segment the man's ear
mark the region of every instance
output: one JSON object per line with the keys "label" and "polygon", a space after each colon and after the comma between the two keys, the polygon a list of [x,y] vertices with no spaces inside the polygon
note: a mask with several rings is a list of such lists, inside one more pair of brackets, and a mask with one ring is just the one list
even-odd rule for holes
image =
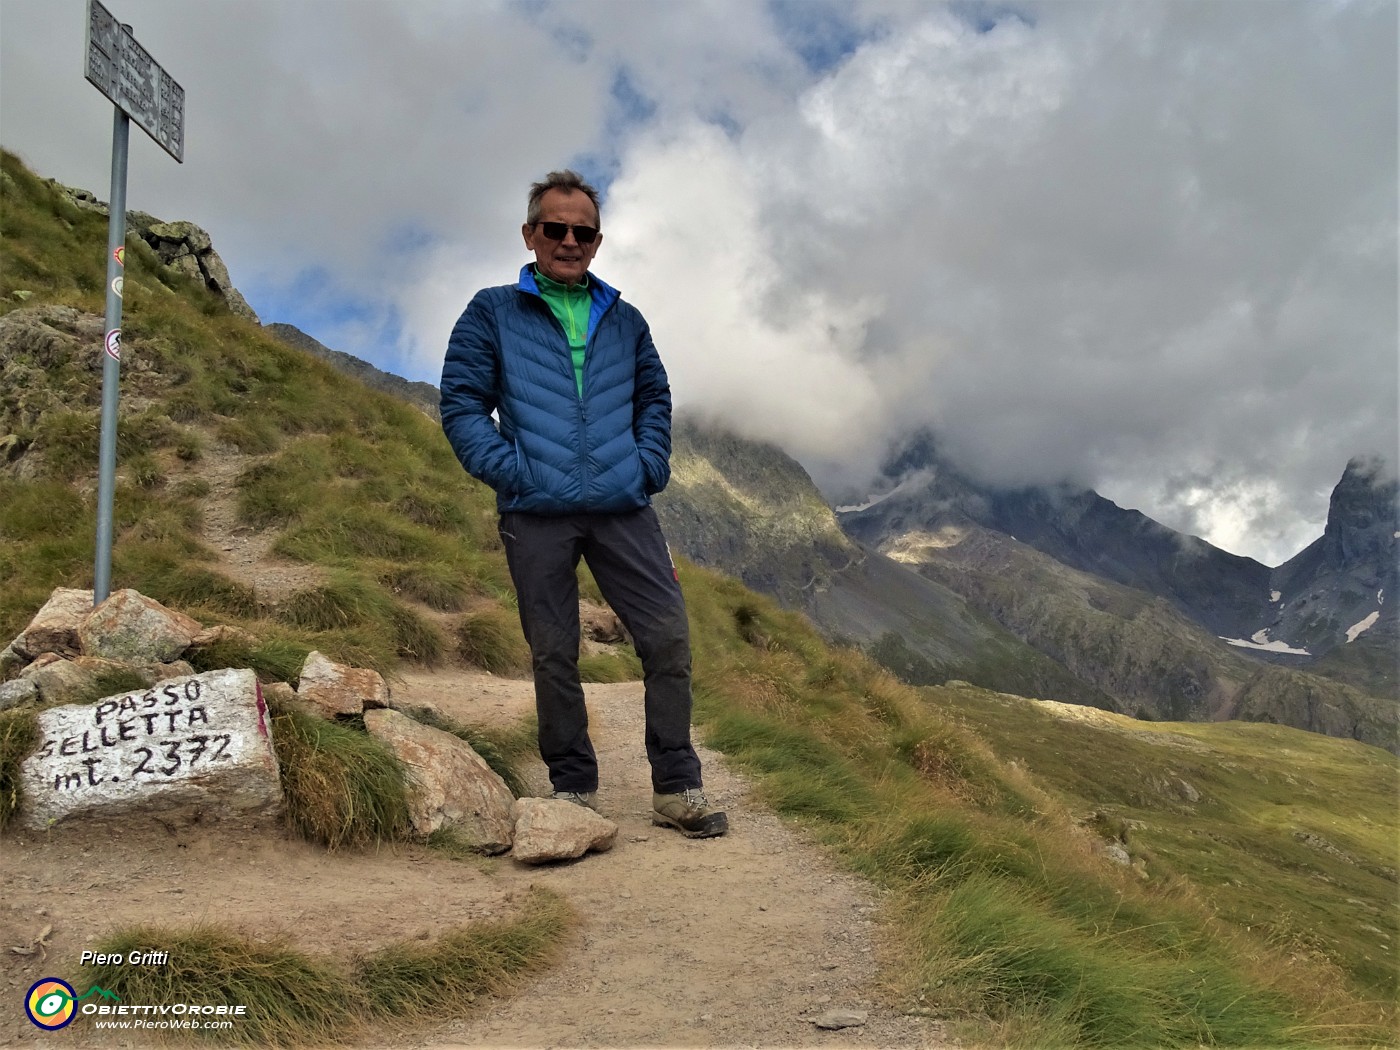
{"label": "man's ear", "polygon": [[532,241],[533,227],[527,223],[522,225],[521,232],[527,249],[533,250],[534,247]]}

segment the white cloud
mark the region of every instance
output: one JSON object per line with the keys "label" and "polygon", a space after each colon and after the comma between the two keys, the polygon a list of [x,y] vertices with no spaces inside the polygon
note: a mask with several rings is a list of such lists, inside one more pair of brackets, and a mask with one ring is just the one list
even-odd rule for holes
{"label": "white cloud", "polygon": [[632,300],[642,304],[668,368],[677,403],[717,411],[751,435],[797,447],[820,459],[840,459],[850,445],[850,436],[878,412],[881,396],[859,356],[868,309],[793,281],[794,272],[774,257],[762,211],[765,193],[743,152],[716,127],[694,122],[674,133],[642,139],[624,156],[623,175],[613,184],[597,269],[613,274]]}

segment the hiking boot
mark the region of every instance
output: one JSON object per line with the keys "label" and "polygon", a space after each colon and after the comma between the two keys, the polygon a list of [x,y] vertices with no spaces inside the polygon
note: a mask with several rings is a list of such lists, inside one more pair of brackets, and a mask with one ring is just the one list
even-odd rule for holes
{"label": "hiking boot", "polygon": [[653,793],[653,825],[674,827],[687,837],[700,838],[720,836],[728,831],[727,815],[722,811],[711,809],[702,790],[696,787],[676,794]]}
{"label": "hiking boot", "polygon": [[566,801],[589,809],[598,812],[597,799],[597,792],[592,792],[553,791],[551,798]]}

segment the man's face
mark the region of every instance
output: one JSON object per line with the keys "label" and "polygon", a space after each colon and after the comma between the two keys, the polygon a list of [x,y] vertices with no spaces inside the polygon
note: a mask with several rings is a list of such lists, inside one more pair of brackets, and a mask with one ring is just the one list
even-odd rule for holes
{"label": "man's face", "polygon": [[[551,279],[572,285],[584,277],[602,240],[601,233],[590,245],[579,244],[571,228],[562,240],[552,240],[545,236],[541,224],[522,226],[525,244],[535,255],[537,268]],[[573,226],[598,227],[598,215],[588,196],[582,192],[551,188],[541,198],[540,222],[555,222]]]}

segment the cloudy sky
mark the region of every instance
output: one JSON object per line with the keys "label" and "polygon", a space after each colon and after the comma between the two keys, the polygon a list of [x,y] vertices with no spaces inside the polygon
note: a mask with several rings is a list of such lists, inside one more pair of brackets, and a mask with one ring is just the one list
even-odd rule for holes
{"label": "cloudy sky", "polygon": [[[294,323],[323,342],[411,378],[436,382],[450,327],[476,288],[510,281],[526,257],[519,234],[528,183],[553,167],[574,166],[604,189],[604,242],[593,267],[648,315],[680,405],[708,411],[793,453],[835,497],[860,489],[890,441],[911,428],[931,425],[965,468],[993,482],[1073,480],[1223,547],[1275,565],[1321,534],[1329,492],[1354,454],[1397,455],[1397,6],[1394,0],[992,3],[792,0],[670,3],[431,0],[110,0],[107,5],[187,92],[184,165],[132,128],[128,205],[203,226],[261,319]],[[85,0],[0,0],[0,141],[41,173],[108,197],[112,105],[83,79]]]}

